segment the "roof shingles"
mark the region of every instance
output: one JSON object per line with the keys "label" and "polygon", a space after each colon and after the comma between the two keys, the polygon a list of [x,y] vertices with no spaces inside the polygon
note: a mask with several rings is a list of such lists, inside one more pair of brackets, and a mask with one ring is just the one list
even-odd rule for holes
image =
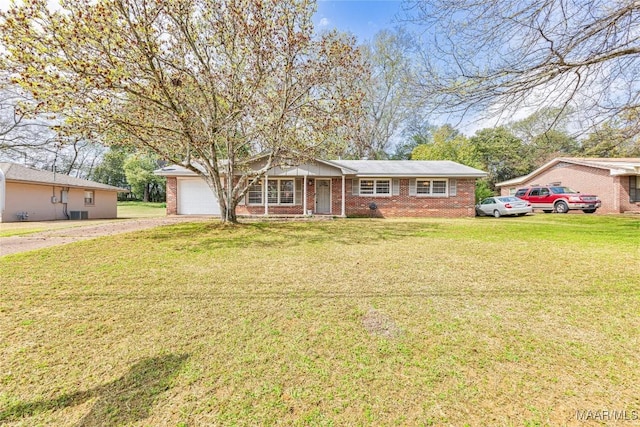
{"label": "roof shingles", "polygon": [[5,162],[0,162],[0,167],[7,181],[13,181],[45,185],[51,185],[110,191],[124,192],[128,192],[129,190],[79,178],[72,177],[68,175],[41,170],[32,169],[18,164]]}

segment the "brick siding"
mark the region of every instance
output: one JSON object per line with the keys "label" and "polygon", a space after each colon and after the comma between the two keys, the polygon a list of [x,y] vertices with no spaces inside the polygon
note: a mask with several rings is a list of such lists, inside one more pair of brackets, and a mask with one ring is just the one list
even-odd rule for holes
{"label": "brick siding", "polygon": [[631,203],[629,199],[629,176],[611,176],[609,170],[564,162],[560,162],[547,170],[537,175],[531,179],[516,186],[501,187],[501,195],[509,195],[511,189],[524,187],[536,184],[544,185],[554,183],[569,187],[584,194],[596,194],[602,202],[602,206],[596,213],[618,213],[630,211],[640,211],[640,202]]}
{"label": "brick siding", "polygon": [[166,207],[168,215],[177,215],[177,177],[167,177],[166,182]]}
{"label": "brick siding", "polygon": [[[361,196],[352,194],[352,179],[345,179],[345,208],[347,216],[402,217],[471,217],[475,215],[475,179],[469,179],[457,178],[457,196],[437,197],[409,196],[409,179],[399,179],[399,196]],[[342,178],[332,178],[331,183],[331,215],[339,216],[342,212]],[[177,215],[177,177],[167,177],[167,215]],[[303,204],[287,206],[270,205],[268,209],[269,215],[303,215]],[[237,215],[264,215],[265,210],[263,205],[243,205],[238,206],[236,211]],[[309,179],[307,187],[307,209],[315,212],[315,179]],[[373,211],[368,207],[372,202],[377,205],[377,209]]]}
{"label": "brick siding", "polygon": [[[360,196],[351,194],[351,180],[347,179],[346,192],[346,210],[348,215],[387,217],[467,217],[475,215],[475,179],[467,179],[457,178],[457,196],[435,197],[413,196],[409,195],[409,185],[410,179],[400,179],[400,190],[398,196]],[[378,206],[373,213],[368,205],[373,202]]]}

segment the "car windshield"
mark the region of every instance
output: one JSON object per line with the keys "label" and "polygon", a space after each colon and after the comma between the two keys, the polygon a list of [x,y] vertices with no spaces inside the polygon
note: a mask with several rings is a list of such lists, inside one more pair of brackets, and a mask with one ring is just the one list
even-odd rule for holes
{"label": "car windshield", "polygon": [[509,197],[499,197],[498,200],[504,203],[511,202],[515,202],[520,200],[516,197],[511,196]]}
{"label": "car windshield", "polygon": [[568,187],[550,187],[551,191],[555,194],[573,194],[578,193],[572,189]]}

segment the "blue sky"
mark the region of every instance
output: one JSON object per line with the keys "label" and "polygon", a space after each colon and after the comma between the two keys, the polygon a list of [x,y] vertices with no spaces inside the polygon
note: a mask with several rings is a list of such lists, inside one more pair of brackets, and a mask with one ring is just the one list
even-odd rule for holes
{"label": "blue sky", "polygon": [[370,41],[379,30],[386,28],[392,28],[394,17],[402,11],[402,0],[317,0],[317,11],[314,20],[315,28],[317,32],[334,28],[341,31],[348,31],[357,36],[359,42]]}

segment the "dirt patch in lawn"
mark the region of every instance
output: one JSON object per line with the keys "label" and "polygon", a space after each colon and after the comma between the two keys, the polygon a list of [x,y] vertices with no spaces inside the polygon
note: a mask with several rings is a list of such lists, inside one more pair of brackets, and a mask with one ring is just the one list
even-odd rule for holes
{"label": "dirt patch in lawn", "polygon": [[58,228],[60,222],[40,223],[34,228],[46,227],[48,230],[35,233],[0,238],[0,256],[29,251],[91,239],[99,237],[125,233],[184,222],[205,221],[217,221],[212,217],[173,216],[167,217],[132,219],[101,220],[70,224],[64,228]]}

